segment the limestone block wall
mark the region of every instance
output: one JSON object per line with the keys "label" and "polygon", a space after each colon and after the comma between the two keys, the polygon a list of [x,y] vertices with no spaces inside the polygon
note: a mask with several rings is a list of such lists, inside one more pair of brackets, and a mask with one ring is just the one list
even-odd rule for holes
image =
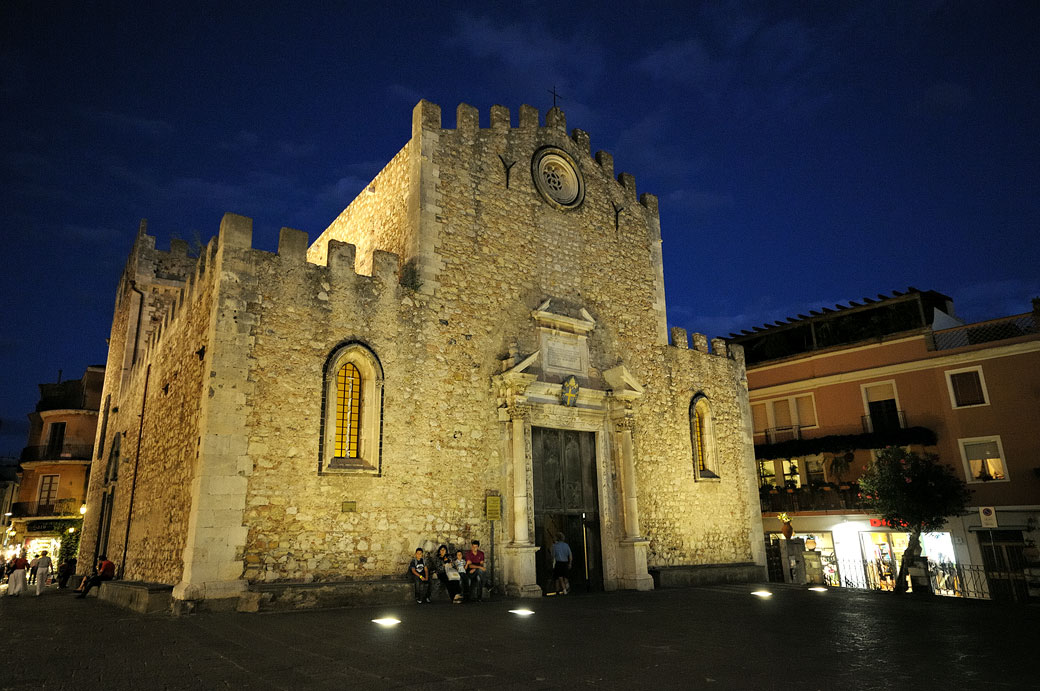
{"label": "limestone block wall", "polygon": [[[150,281],[174,282],[173,275],[185,277],[180,288],[162,285],[163,300],[156,301],[145,313],[145,319],[155,324],[140,346],[140,355],[125,374],[106,372],[105,395],[111,398],[105,451],[93,461],[81,549],[81,561],[85,569],[95,561],[102,495],[106,488],[105,475],[114,439],[119,436],[118,478],[114,486],[108,557],[125,570],[124,578],[174,584],[181,578],[187,518],[191,506],[190,483],[198,453],[200,408],[205,395],[206,368],[198,352],[206,346],[215,287],[213,273],[207,271],[217,244],[213,241],[201,259],[189,258],[177,246],[168,254],[154,249],[154,238],[141,236],[127,269],[142,291],[150,292]],[[137,317],[128,282],[124,276],[113,325],[108,362],[121,362],[125,349],[132,348],[132,330],[125,327]],[[166,279],[157,277],[155,267],[161,267]],[[194,269],[184,272],[185,264],[190,259]],[[167,308],[153,316],[160,304]],[[126,543],[128,516],[130,532]]]}
{"label": "limestone block wall", "polygon": [[307,253],[310,263],[326,264],[328,242],[332,240],[353,244],[357,249],[359,271],[371,274],[373,252],[378,249],[405,257],[414,222],[409,210],[409,193],[414,187],[411,182],[414,145],[409,142],[396,155],[315,241]]}
{"label": "limestone block wall", "polygon": [[[488,387],[467,363],[448,362],[447,343],[439,343],[441,306],[436,300],[399,285],[396,256],[376,252],[373,275],[355,273],[354,247],[331,241],[327,266],[312,264],[284,252],[276,256],[254,250],[251,257],[259,288],[259,299],[248,307],[256,324],[249,377],[255,384],[249,399],[249,456],[253,463],[244,515],[249,531],[244,554],[245,576],[250,581],[322,581],[400,576],[415,546],[489,538],[483,517],[483,498],[488,485],[486,469],[497,464],[497,437],[484,426],[493,416],[493,408],[479,420],[468,419],[456,408],[467,389]],[[322,406],[323,369],[333,349],[345,342],[362,342],[378,357],[384,373],[381,474],[318,472]],[[355,502],[350,511],[344,511],[344,502]]]}
{"label": "limestone block wall", "polygon": [[[416,107],[417,138],[432,162],[420,177],[420,196],[439,209],[433,230],[416,231],[418,255],[436,257],[436,291],[432,295],[364,276],[362,261],[355,272],[305,264],[287,267],[283,259],[257,254],[262,299],[258,300],[250,452],[254,462],[245,514],[250,533],[245,556],[247,580],[325,580],[398,574],[415,545],[488,537],[480,509],[486,492],[511,493],[505,459],[509,433],[496,416],[497,403],[488,382],[512,345],[524,356],[540,348],[530,311],[550,297],[560,309],[587,308],[598,324],[589,337],[591,368],[582,386],[605,389],[601,372],[623,363],[650,392],[637,407],[636,448],[645,533],[651,536],[652,564],[693,564],[751,560],[752,550],[747,530],[747,473],[740,404],[742,366],[724,356],[665,347],[659,224],[655,197],[636,195],[634,178],[624,173],[615,179],[609,154],[590,155],[588,136],[579,130],[567,135],[562,112],[550,111],[542,127],[536,110],[523,106],[517,128],[504,108],[493,108],[489,128],[478,128],[475,109],[459,106],[456,130],[440,128],[440,109],[425,102]],[[350,340],[365,342],[380,359],[385,372],[382,476],[317,475],[322,366],[335,345]],[[564,148],[578,163],[587,185],[584,205],[564,213],[546,204],[535,190],[530,168],[531,155],[545,144]],[[711,397],[723,479],[718,483],[693,482],[688,412],[695,389]],[[343,502],[356,502],[357,512],[343,512]]]}
{"label": "limestone block wall", "polygon": [[[750,492],[754,485],[753,453],[749,448],[746,427],[746,390],[739,384],[743,375],[743,362],[727,357],[726,353],[710,354],[706,351],[669,346],[657,348],[661,370],[665,375],[659,385],[649,390],[637,411],[635,437],[642,529],[651,540],[647,562],[652,566],[665,566],[755,561],[761,537],[755,538],[748,506],[758,498]],[[696,394],[704,394],[710,404],[715,464],[719,479],[697,479],[690,423],[690,404]]]}
{"label": "limestone block wall", "polygon": [[[364,579],[400,576],[415,547],[490,539],[491,524],[483,516],[486,494],[512,495],[510,424],[502,421],[492,379],[512,351],[521,359],[541,349],[532,311],[549,299],[557,313],[575,316],[584,308],[596,323],[588,335],[589,367],[581,388],[606,391],[603,372],[623,365],[647,392],[634,406],[634,455],[643,533],[649,537],[651,565],[701,564],[751,560],[755,541],[749,535],[750,465],[743,363],[721,352],[667,346],[657,199],[637,194],[633,176],[613,172],[613,159],[602,151],[592,157],[588,135],[578,129],[568,134],[563,113],[553,108],[541,123],[535,109],[521,106],[516,127],[506,109],[495,106],[484,129],[474,108],[459,106],[455,129],[442,128],[439,107],[422,101],[413,114],[411,141],[308,250],[304,233],[283,228],[278,254],[252,249],[249,219],[229,216],[184,291],[176,281],[178,263],[160,254],[153,258],[151,306],[169,304],[172,317],[162,319],[125,383],[112,382],[119,409],[109,421],[110,434],[125,434],[112,534],[125,530],[130,460],[136,456],[136,417],[145,399],[146,414],[127,572],[137,578],[177,584],[177,598],[209,597],[219,583]],[[324,368],[338,345],[361,342],[377,357],[383,373],[379,472],[337,471],[320,465]],[[576,163],[585,181],[585,203],[565,212],[546,203],[534,186],[530,159],[544,145],[562,148]],[[689,429],[689,400],[699,391],[711,401],[721,481],[695,483]],[[604,416],[596,447],[602,459],[603,543],[622,539],[616,451]],[[126,353],[132,299],[113,321],[113,353]],[[423,287],[400,285],[401,259],[416,259]],[[510,539],[511,501],[494,537],[500,546]],[[91,497],[100,497],[102,471],[92,480]],[[542,382],[560,382],[537,366]]]}
{"label": "limestone block wall", "polygon": [[[466,344],[474,351],[489,354],[519,338],[520,351],[532,352],[535,335],[529,327],[529,310],[552,296],[589,308],[604,328],[595,330],[593,351],[603,356],[596,369],[613,367],[619,351],[635,343],[663,343],[664,313],[654,308],[660,287],[652,251],[659,242],[656,198],[649,194],[637,199],[634,177],[624,173],[614,179],[612,157],[602,151],[591,157],[589,136],[578,129],[568,136],[564,115],[556,108],[549,112],[542,127],[537,109],[521,106],[518,125],[513,128],[507,108],[493,106],[488,128],[477,128],[477,110],[464,104],[457,109],[457,129],[438,129],[432,157],[436,173],[423,178],[424,195],[437,197],[439,232],[427,234],[436,240],[438,296],[454,305],[463,326],[473,333],[489,322],[497,324],[494,343],[483,339]],[[586,187],[584,204],[563,212],[547,204],[536,191],[531,170],[531,157],[544,146],[557,146],[572,156],[582,173]],[[426,123],[439,122],[440,112],[435,104],[420,103]]]}

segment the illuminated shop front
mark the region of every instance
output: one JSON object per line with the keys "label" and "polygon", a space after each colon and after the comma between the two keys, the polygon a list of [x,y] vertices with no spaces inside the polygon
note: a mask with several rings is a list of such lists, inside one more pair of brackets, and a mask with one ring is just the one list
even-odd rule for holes
{"label": "illuminated shop front", "polygon": [[[814,551],[820,554],[823,582],[831,587],[847,587],[892,590],[901,562],[909,540],[909,534],[889,527],[880,518],[850,520],[841,517],[836,523],[834,516],[795,516],[793,521],[795,531],[792,537],[804,540],[807,551]],[[922,556],[932,562],[946,564],[956,564],[952,538],[949,532],[924,533],[921,538]],[[768,530],[767,537],[774,541],[784,539],[779,532]]]}

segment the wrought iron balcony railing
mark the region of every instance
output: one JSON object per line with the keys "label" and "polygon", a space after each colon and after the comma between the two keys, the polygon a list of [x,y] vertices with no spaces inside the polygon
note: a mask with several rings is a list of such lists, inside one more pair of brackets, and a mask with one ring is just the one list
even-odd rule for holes
{"label": "wrought iron balcony railing", "polygon": [[79,516],[79,509],[83,502],[80,498],[64,498],[48,502],[16,502],[12,504],[11,511],[13,518],[27,518],[49,516]]}
{"label": "wrought iron balcony railing", "polygon": [[884,414],[867,415],[861,416],[862,428],[864,433],[885,433],[907,428],[906,417],[904,411],[892,411]]}
{"label": "wrought iron balcony railing", "polygon": [[[844,511],[865,511],[867,507],[856,484],[850,484],[837,487],[820,487],[776,488],[767,486],[760,488],[760,503],[762,513],[846,510]],[[848,489],[841,489],[844,486]]]}
{"label": "wrought iron balcony railing", "polygon": [[91,460],[93,444],[76,444],[68,443],[60,445],[46,445],[28,446],[23,449],[20,460],[24,462],[34,461],[55,460]]}
{"label": "wrought iron balcony railing", "polygon": [[769,428],[765,430],[765,434],[768,444],[801,439],[801,427],[797,425]]}

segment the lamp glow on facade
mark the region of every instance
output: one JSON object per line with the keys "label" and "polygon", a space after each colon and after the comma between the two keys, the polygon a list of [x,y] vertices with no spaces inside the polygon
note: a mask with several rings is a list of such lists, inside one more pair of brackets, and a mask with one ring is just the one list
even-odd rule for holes
{"label": "lamp glow on facade", "polygon": [[77,530],[73,527],[69,527],[67,532],[70,533],[70,534],[75,532]]}

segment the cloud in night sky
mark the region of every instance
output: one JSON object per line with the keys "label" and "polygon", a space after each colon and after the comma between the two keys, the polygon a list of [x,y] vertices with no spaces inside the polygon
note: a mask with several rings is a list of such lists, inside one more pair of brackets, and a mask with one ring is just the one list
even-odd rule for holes
{"label": "cloud in night sky", "polygon": [[0,349],[8,376],[0,403],[0,419],[21,419],[35,404],[36,384],[104,360],[115,286],[142,217],[162,249],[172,236],[210,238],[226,211],[253,217],[255,246],[274,251],[280,226],[297,227],[315,238],[409,139],[412,107],[421,97],[441,105],[445,127],[453,127],[459,101],[477,106],[486,127],[491,104],[508,106],[516,125],[518,105],[528,102],[544,115],[557,88],[569,127],[588,131],[593,148],[614,154],[615,170],[635,174],[638,190],[659,196],[669,323],[713,336],[792,316],[812,308],[913,285],[951,294],[961,316],[980,320],[1029,310],[1029,298],[1040,293],[1036,269],[1040,248],[1040,57],[1035,38],[1040,12],[1037,3],[786,3],[728,0],[699,3],[644,3],[617,14],[598,3],[480,5],[447,12],[437,3],[322,5],[193,6],[128,3],[117,21],[88,2],[44,12],[31,3],[9,3],[0,26],[0,202],[6,271],[0,273]]}

